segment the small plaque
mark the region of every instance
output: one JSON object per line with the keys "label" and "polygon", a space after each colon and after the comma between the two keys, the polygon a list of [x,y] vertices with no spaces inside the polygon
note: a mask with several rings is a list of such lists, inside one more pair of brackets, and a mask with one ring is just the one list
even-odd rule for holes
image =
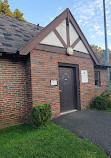
{"label": "small plaque", "polygon": [[87,70],[81,70],[81,73],[82,83],[88,83],[88,74]]}
{"label": "small plaque", "polygon": [[51,80],[51,86],[57,86],[57,80]]}

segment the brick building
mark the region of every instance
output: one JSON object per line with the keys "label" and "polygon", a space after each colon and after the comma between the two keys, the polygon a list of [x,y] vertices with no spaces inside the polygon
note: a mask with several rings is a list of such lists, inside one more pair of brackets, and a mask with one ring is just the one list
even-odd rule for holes
{"label": "brick building", "polygon": [[93,52],[85,37],[81,31],[79,27],[71,13],[69,9],[67,9],[57,17],[48,25],[44,28],[38,25],[31,24],[2,14],[0,14],[0,129],[8,126],[22,123],[26,122],[30,122],[30,115],[32,107],[38,104],[45,103],[51,104],[53,117],[59,116],[62,113],[72,110],[76,109],[78,110],[86,108],[89,104],[91,99],[97,95],[101,94],[105,90],[108,88],[107,68],[111,66],[110,64]]}

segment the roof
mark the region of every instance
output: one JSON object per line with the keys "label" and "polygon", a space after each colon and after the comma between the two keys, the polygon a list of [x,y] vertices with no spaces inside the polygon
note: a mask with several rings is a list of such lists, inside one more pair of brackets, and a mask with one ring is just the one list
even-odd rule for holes
{"label": "roof", "polygon": [[68,7],[65,11],[64,11],[58,16],[50,23],[39,33],[38,33],[36,37],[29,42],[18,50],[20,55],[26,55],[34,49],[41,41],[53,31],[55,31],[57,26],[64,20],[66,20],[66,24],[67,38],[67,47],[66,47],[67,49],[70,45],[69,38],[69,23],[70,21],[78,34],[80,38],[83,42],[86,48],[89,52],[90,55],[93,60],[97,65],[99,64],[97,59],[96,59],[95,55],[92,50],[89,44],[81,30],[74,18],[69,9]]}
{"label": "roof", "polygon": [[97,55],[97,54],[93,52],[89,44],[84,35],[80,29],[77,23],[71,13],[69,9],[67,9],[63,12],[57,17],[48,25],[44,28],[38,25],[32,24],[18,19],[2,14],[0,14],[0,52],[11,53],[15,54],[18,50],[21,55],[23,54],[23,56],[25,51],[26,55],[35,47],[35,45],[39,44],[42,39],[49,34],[51,30],[55,29],[54,27],[58,25],[64,18],[70,19],[74,26],[78,32],[85,45],[90,53],[91,56],[94,61],[98,66],[111,67],[111,64],[110,64],[105,60],[101,57]]}
{"label": "roof", "polygon": [[3,14],[0,14],[0,52],[15,53],[17,52],[17,50],[24,46],[24,45],[35,37],[43,28],[43,27],[20,20],[17,19]]}
{"label": "roof", "polygon": [[111,67],[111,64],[104,59],[104,58],[100,56],[96,53],[94,51],[94,53],[96,57],[99,62],[99,65],[97,66],[107,67]]}

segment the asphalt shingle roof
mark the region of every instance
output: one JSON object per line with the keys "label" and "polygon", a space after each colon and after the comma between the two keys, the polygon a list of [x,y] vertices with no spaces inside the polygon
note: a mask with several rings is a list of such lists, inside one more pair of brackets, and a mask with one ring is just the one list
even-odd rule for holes
{"label": "asphalt shingle roof", "polygon": [[38,26],[37,25],[22,21],[23,20],[19,20],[15,18],[2,14],[0,14],[0,52],[16,53],[18,49],[19,49],[24,46],[24,45],[35,37],[43,28],[44,27]]}
{"label": "asphalt shingle roof", "polygon": [[[17,19],[3,14],[0,14],[0,52],[15,53],[22,47],[34,38],[37,34],[43,30],[43,27],[20,20]],[[106,60],[101,57],[96,53],[94,54],[99,62],[100,66],[110,66],[111,68],[111,64],[109,64]]]}
{"label": "asphalt shingle roof", "polygon": [[94,51],[94,53],[96,57],[99,62],[99,65],[102,66],[107,67],[111,67],[111,64],[107,62],[104,58],[100,56],[96,53]]}

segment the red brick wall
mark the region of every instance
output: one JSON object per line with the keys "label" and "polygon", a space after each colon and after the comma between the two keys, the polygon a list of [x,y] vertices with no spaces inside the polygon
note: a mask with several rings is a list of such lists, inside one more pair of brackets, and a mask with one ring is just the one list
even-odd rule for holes
{"label": "red brick wall", "polygon": [[[101,78],[101,88],[96,88],[95,90],[94,79],[94,68],[92,59],[89,59],[71,56],[43,51],[33,50],[32,53],[25,58],[23,59],[16,59],[18,60],[6,58],[8,59],[6,59],[0,58],[0,128],[3,128],[12,125],[14,125],[30,121],[30,115],[32,107],[38,104],[43,103],[47,103],[51,104],[52,110],[53,115],[54,117],[60,115],[60,108],[59,85],[58,62],[64,63],[77,64],[79,65],[80,95],[81,109],[82,109],[89,105],[91,99],[102,92],[107,89],[107,73],[106,69],[97,69],[100,70]],[[88,72],[88,83],[82,83],[81,80],[81,70],[87,70]],[[58,81],[58,86],[50,86],[50,80],[52,79],[57,79]]]}
{"label": "red brick wall", "polygon": [[3,128],[12,125],[19,124],[25,122],[26,118],[28,115],[28,108],[30,105],[30,103],[28,107],[27,102],[26,83],[26,77],[27,79],[26,72],[26,61],[28,60],[23,61],[12,59],[6,59],[0,58],[0,128]]}
{"label": "red brick wall", "polygon": [[108,76],[107,69],[99,68],[95,68],[95,71],[100,71],[100,78],[101,86],[99,86],[101,87],[95,86],[95,95],[97,96],[101,94],[103,92],[108,89]]}
{"label": "red brick wall", "polygon": [[[52,107],[53,116],[56,116],[60,114],[60,104],[59,89],[59,84],[58,85],[58,86],[50,86],[50,80],[53,79],[57,79],[59,83],[59,81],[58,66],[58,62],[64,63],[77,64],[79,65],[79,69],[80,89],[81,106],[82,110],[84,108],[88,105],[91,99],[91,98],[95,96],[94,74],[93,62],[92,59],[88,59],[84,58],[70,56],[54,53],[47,52],[43,51],[33,50],[31,53],[30,59],[31,61],[31,68],[32,88],[32,94],[33,106],[34,106],[41,103],[50,103]],[[88,72],[88,83],[82,83],[81,80],[81,70],[87,70]]]}

